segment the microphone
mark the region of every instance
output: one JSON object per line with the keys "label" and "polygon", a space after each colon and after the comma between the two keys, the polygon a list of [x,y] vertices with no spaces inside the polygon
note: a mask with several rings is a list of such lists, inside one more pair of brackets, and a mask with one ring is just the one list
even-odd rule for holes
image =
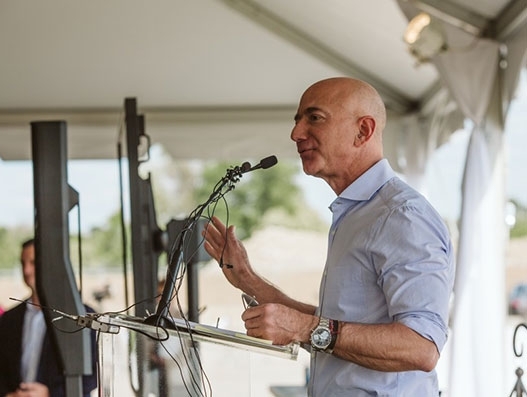
{"label": "microphone", "polygon": [[277,158],[275,155],[271,155],[261,160],[257,165],[253,166],[249,163],[248,162],[244,162],[241,167],[242,174],[243,173],[244,173],[252,171],[259,169],[267,169],[277,164]]}
{"label": "microphone", "polygon": [[240,171],[242,174],[250,171],[252,166],[251,165],[250,163],[246,161],[246,162],[243,163],[240,168]]}

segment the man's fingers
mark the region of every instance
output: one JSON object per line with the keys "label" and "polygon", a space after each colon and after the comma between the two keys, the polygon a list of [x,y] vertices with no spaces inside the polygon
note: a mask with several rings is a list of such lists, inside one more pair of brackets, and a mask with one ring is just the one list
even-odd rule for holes
{"label": "man's fingers", "polygon": [[210,246],[217,250],[221,248],[222,250],[225,243],[225,235],[223,234],[216,228],[212,225],[209,224],[203,231],[203,235]]}
{"label": "man's fingers", "polygon": [[226,227],[220,219],[215,216],[214,215],[211,219],[211,221],[213,225],[218,232],[223,235],[225,235],[226,231]]}

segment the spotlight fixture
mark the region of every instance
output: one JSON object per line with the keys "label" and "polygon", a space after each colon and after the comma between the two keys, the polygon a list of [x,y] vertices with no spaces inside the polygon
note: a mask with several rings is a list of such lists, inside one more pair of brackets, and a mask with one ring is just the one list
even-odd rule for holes
{"label": "spotlight fixture", "polygon": [[445,37],[439,23],[432,18],[428,13],[420,13],[410,21],[404,35],[404,41],[407,43],[410,53],[421,63],[430,61],[432,57],[447,49]]}

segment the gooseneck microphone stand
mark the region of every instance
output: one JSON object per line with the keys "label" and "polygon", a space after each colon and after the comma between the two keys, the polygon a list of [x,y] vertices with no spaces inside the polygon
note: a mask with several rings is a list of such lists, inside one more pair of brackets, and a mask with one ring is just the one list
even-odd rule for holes
{"label": "gooseneck microphone stand", "polygon": [[173,249],[170,254],[166,278],[166,282],[159,302],[155,314],[145,319],[146,324],[164,327],[174,329],[175,325],[170,319],[169,311],[174,292],[185,258],[184,251],[186,242],[191,234],[195,232],[195,226],[205,210],[210,204],[218,201],[224,197],[227,193],[235,188],[235,184],[240,180],[243,174],[258,169],[265,169],[274,166],[277,162],[276,156],[269,156],[253,167],[248,162],[244,162],[241,166],[232,167],[227,170],[226,174],[216,185],[208,199],[194,210],[188,218],[176,239]]}

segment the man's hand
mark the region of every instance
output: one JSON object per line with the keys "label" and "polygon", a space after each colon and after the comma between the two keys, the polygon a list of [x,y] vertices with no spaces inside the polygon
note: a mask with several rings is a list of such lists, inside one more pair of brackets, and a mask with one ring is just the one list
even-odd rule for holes
{"label": "man's hand", "polygon": [[[260,304],[275,303],[283,305],[307,315],[310,316],[315,313],[315,307],[311,305],[296,301],[290,298],[277,288],[254,271],[249,261],[247,252],[241,241],[236,237],[234,225],[227,228],[217,217],[213,217],[202,232],[205,241],[204,246],[207,252],[222,266],[222,270],[226,278],[233,286],[254,297]],[[282,336],[278,340],[282,341],[287,339]],[[277,344],[282,342],[275,341]],[[255,330],[249,332],[258,332]]]}
{"label": "man's hand", "polygon": [[36,382],[24,382],[19,384],[19,388],[14,392],[10,393],[5,397],[49,397],[49,391],[46,385]]}
{"label": "man's hand", "polygon": [[294,342],[308,342],[312,331],[318,323],[318,317],[304,313],[280,304],[265,304],[249,308],[242,314],[242,319],[245,323],[247,331],[247,335],[273,341],[274,345],[285,345]]}
{"label": "man's hand", "polygon": [[226,278],[233,286],[242,290],[247,291],[251,278],[255,276],[253,271],[250,265],[247,253],[241,241],[236,238],[234,225],[227,228],[217,217],[212,217],[211,221],[207,224],[202,233],[205,240],[204,246],[207,252],[219,263]]}

